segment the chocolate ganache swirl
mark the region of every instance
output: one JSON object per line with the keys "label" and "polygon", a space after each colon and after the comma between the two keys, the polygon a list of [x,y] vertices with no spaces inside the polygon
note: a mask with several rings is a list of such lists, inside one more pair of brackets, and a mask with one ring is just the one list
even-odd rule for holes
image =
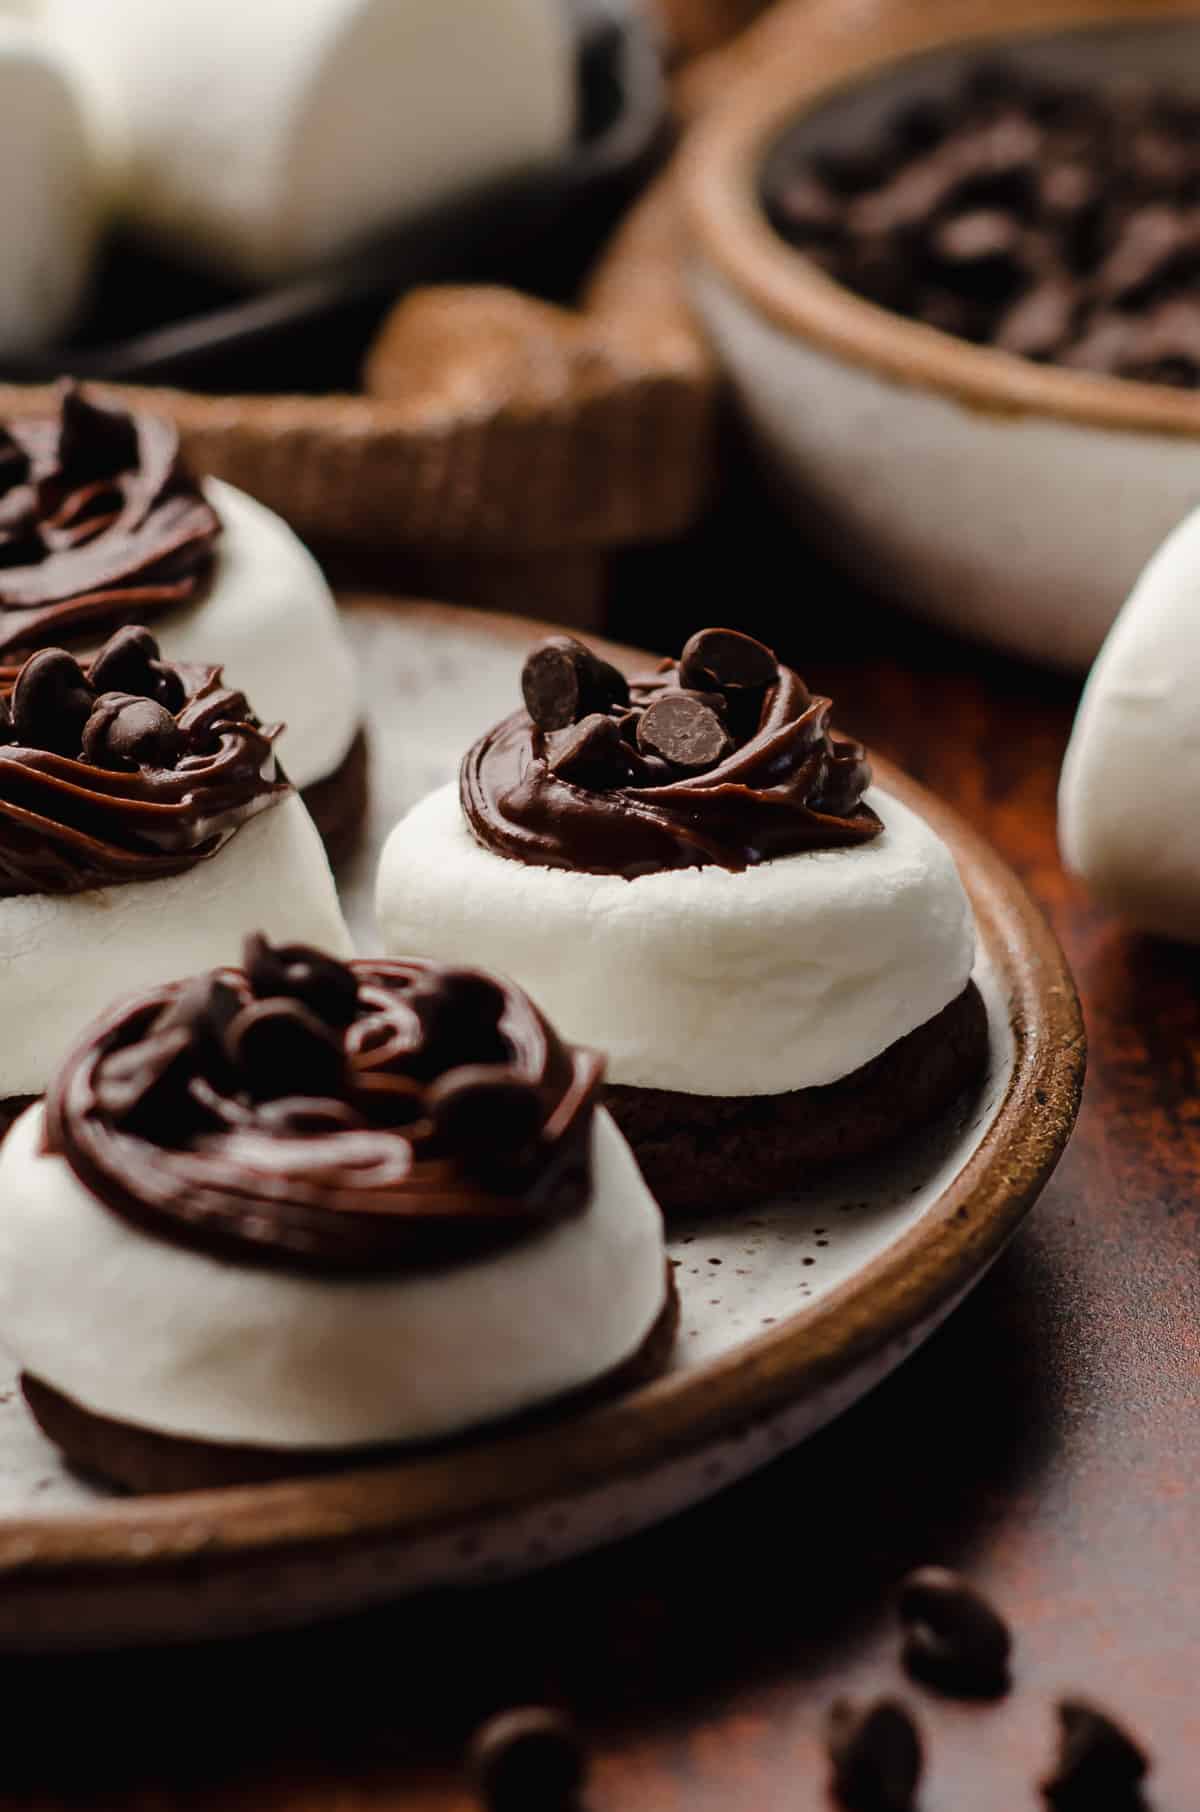
{"label": "chocolate ganache swirl", "polygon": [[523,992],[479,973],[416,961],[338,962],[306,946],[273,947],[257,934],[246,941],[243,970],[225,969],[159,989],[112,1011],[74,1052],[47,1095],[46,1143],[109,1208],[146,1232],[235,1262],[328,1275],[385,1273],[462,1262],[531,1235],[587,1208],[591,1196],[590,1129],[604,1064],[594,1054],[565,1047]]}
{"label": "chocolate ganache swirl", "polygon": [[90,403],[73,383],[60,387],[57,417],[13,420],[0,428],[0,656],[95,639],[124,624],[145,621],[196,599],[211,575],[221,522],[182,463],[177,429],[167,420]]}
{"label": "chocolate ganache swirl", "polygon": [[245,820],[276,803],[291,790],[277,768],[273,745],[283,726],[260,726],[242,693],[223,686],[220,668],[164,663],[151,633],[139,625],[118,631],[85,667],[64,649],[41,649],[15,671],[0,675],[0,898],[36,893],[69,894],[110,884],[151,880],[182,872],[219,851]]}
{"label": "chocolate ganache swirl", "polygon": [[793,853],[862,843],[880,834],[882,823],[862,798],[871,774],[863,747],[830,731],[831,700],[811,695],[802,680],[760,643],[735,631],[711,628],[692,637],[679,660],[631,682],[570,637],[552,637],[530,653],[521,676],[526,706],[483,737],[465,756],[459,777],[462,808],[477,841],[497,853],[524,863],[633,878],[662,870],[711,865],[735,871]]}

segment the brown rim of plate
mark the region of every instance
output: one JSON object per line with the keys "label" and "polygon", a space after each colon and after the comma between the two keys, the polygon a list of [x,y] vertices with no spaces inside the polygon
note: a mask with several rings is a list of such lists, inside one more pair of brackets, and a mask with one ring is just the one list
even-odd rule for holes
{"label": "brown rim of plate", "polygon": [[1200,33],[1195,0],[1011,0],[999,11],[985,0],[955,0],[939,5],[848,8],[839,0],[820,0],[790,10],[797,55],[751,60],[685,142],[679,168],[680,192],[692,249],[773,325],[812,343],[844,363],[865,368],[904,386],[938,392],[974,409],[997,415],[1038,415],[1093,428],[1200,436],[1200,396],[1164,386],[1043,365],[961,339],[862,299],[829,276],[774,231],[759,200],[758,185],[765,157],[785,127],[845,90],[869,85],[906,60],[934,51],[977,46],[981,51],[1033,37],[1191,21]]}
{"label": "brown rim of plate", "polygon": [[[953,812],[882,759],[874,763],[878,782],[924,816],[952,847],[970,892],[983,941],[1008,994],[1015,1049],[1011,1078],[995,1119],[963,1169],[914,1229],[822,1301],[696,1372],[666,1375],[612,1403],[529,1430],[331,1476],[150,1498],[106,1500],[88,1511],[0,1521],[0,1571],[12,1634],[27,1596],[34,1616],[62,1589],[78,1592],[134,1577],[166,1585],[199,1569],[207,1576],[261,1562],[391,1548],[429,1534],[460,1534],[480,1522],[645,1473],[795,1403],[906,1336],[953,1301],[1002,1249],[1040,1193],[1066,1147],[1077,1114],[1085,1065],[1085,1034],[1074,983],[1052,931],[1010,868]],[[480,614],[479,631],[525,645],[543,626]],[[597,641],[599,650],[628,668],[645,667],[649,656]],[[423,607],[424,614],[461,621],[474,613]]]}

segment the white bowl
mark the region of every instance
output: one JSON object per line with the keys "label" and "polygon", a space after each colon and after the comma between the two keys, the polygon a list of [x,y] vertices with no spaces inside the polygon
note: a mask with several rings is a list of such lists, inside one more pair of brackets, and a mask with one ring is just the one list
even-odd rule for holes
{"label": "white bowl", "polygon": [[794,56],[755,60],[694,132],[681,160],[692,294],[734,383],[754,434],[808,521],[839,560],[926,616],[1064,668],[1088,665],[1143,564],[1170,529],[1200,501],[1200,394],[1044,366],[957,339],[855,297],[774,233],[759,201],[763,163],[782,133],[800,125],[813,149],[844,149],[870,142],[893,112],[913,100],[949,94],[982,50],[1037,74],[1087,82],[1132,75],[1154,78],[1177,91],[1200,92],[1200,17],[1193,0],[1008,0],[1000,15],[981,0],[959,0],[948,6],[863,9],[833,0],[798,8]]}

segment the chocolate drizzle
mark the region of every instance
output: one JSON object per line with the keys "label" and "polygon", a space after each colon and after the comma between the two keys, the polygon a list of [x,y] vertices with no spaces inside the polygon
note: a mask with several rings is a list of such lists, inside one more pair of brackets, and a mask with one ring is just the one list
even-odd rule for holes
{"label": "chocolate drizzle", "polygon": [[0,898],[33,893],[69,894],[109,884],[150,880],[176,874],[217,853],[245,820],[276,803],[290,789],[276,768],[273,744],[282,726],[261,727],[243,695],[222,685],[221,668],[163,663],[149,631],[129,627],[110,639],[87,668],[62,649],[46,649],[30,657],[7,689],[0,689]]}
{"label": "chocolate drizzle", "polygon": [[108,1207],[148,1233],[239,1263],[330,1275],[377,1274],[467,1261],[585,1210],[590,1198],[589,1134],[603,1066],[599,1057],[564,1047],[524,993],[480,974],[416,961],[339,963],[303,946],[274,948],[255,936],[247,941],[244,971],[224,970],[166,987],[113,1011],[72,1055],[47,1097],[46,1143]]}
{"label": "chocolate drizzle", "polygon": [[[526,709],[506,719],[467,751],[460,773],[460,795],[465,816],[478,842],[500,855],[529,864],[634,878],[655,871],[711,865],[735,871],[788,854],[858,844],[879,835],[882,822],[861,798],[871,779],[864,748],[829,730],[830,700],[810,695],[802,680],[753,639],[728,630],[706,630],[691,638],[679,662],[665,662],[657,673],[631,681],[625,700],[588,681],[589,651],[575,643],[579,683],[548,683],[567,670],[562,638],[554,638],[552,663],[541,646],[526,667],[526,703],[545,720],[539,725]],[[563,724],[564,705],[577,714]]]}
{"label": "chocolate drizzle", "polygon": [[211,572],[220,520],[182,463],[177,429],[167,420],[92,404],[73,383],[61,385],[56,418],[16,419],[0,430],[0,656],[12,657],[51,644],[78,644],[131,622],[143,622],[196,599]]}

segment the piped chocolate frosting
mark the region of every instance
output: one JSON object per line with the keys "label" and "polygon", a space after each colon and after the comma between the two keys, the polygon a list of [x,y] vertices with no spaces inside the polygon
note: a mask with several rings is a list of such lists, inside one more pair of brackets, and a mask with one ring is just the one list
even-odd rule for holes
{"label": "piped chocolate frosting", "polygon": [[183,871],[220,850],[242,823],[286,795],[289,786],[277,770],[273,746],[282,726],[260,726],[243,694],[222,684],[221,668],[164,663],[151,633],[138,625],[118,631],[85,667],[64,649],[41,649],[12,674],[0,675],[0,898],[34,893],[67,894],[116,883],[152,880]]}
{"label": "piped chocolate frosting", "polygon": [[91,403],[72,382],[60,386],[58,414],[51,418],[14,419],[0,428],[0,659],[48,646],[93,641],[124,624],[147,622],[165,611],[195,601],[211,576],[220,521],[182,461],[177,428],[166,419]]}
{"label": "piped chocolate frosting", "polygon": [[690,638],[679,661],[665,661],[656,672],[630,681],[569,636],[550,637],[529,655],[521,676],[525,705],[469,749],[460,770],[460,797],[471,832],[486,849],[526,864],[633,878],[656,871],[710,865],[736,871],[789,854],[862,843],[880,834],[882,823],[863,799],[871,771],[863,746],[830,731],[831,700],[811,695],[801,678],[755,639],[727,629],[707,629]]}
{"label": "piped chocolate frosting", "polygon": [[383,1274],[465,1261],[535,1233],[585,1209],[591,1197],[589,1130],[604,1065],[594,1054],[565,1047],[523,992],[480,973],[414,961],[337,961],[304,946],[273,947],[258,935],[247,940],[243,970],[227,969],[163,988],[114,1010],[71,1056],[47,1097],[46,1148],[63,1156],[83,1184],[112,1210],[148,1233],[236,1262],[318,1274]]}

